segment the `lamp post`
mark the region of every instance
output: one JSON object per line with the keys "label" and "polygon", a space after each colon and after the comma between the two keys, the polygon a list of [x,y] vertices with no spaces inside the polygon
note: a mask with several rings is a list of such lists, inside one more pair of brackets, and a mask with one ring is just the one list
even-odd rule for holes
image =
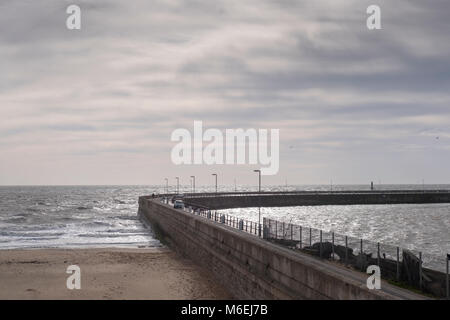
{"label": "lamp post", "polygon": [[195,176],[191,176],[191,177],[193,180],[193,193],[195,193]]}
{"label": "lamp post", "polygon": [[[259,195],[259,199],[258,222],[258,232],[259,238],[261,235],[261,210],[260,199],[261,195]],[[259,185],[258,192],[261,193],[261,170],[254,170],[254,172],[257,172],[259,177]]]}
{"label": "lamp post", "polygon": [[261,192],[261,170],[254,170],[254,172],[257,172],[259,176],[259,185],[258,192]]}
{"label": "lamp post", "polygon": [[168,178],[165,178],[166,184],[166,194],[168,194]]}
{"label": "lamp post", "polygon": [[449,268],[450,254],[447,254],[446,265],[446,298],[449,299],[450,299],[450,295],[449,280]]}
{"label": "lamp post", "polygon": [[217,193],[217,175],[218,174],[214,173],[211,175],[215,176],[215,193]]}
{"label": "lamp post", "polygon": [[177,181],[177,194],[179,194],[179,177],[176,177]]}

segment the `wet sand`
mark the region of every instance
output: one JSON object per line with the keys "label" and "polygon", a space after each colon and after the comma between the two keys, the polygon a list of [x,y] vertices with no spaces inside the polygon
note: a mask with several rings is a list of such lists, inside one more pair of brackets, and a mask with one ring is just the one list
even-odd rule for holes
{"label": "wet sand", "polygon": [[[139,249],[105,248],[107,249],[47,249],[25,250],[0,250],[0,299],[232,299],[231,295],[221,286],[214,281],[209,273],[195,265],[189,260],[168,249],[163,248]],[[79,265],[81,272],[81,289],[69,290],[66,285],[67,279],[70,275],[66,271],[69,265]]]}

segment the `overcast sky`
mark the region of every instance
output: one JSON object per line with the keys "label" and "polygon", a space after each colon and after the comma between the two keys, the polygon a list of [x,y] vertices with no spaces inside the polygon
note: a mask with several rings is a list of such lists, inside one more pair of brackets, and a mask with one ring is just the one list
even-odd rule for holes
{"label": "overcast sky", "polygon": [[[264,182],[272,184],[296,183],[300,184],[357,183],[427,183],[450,183],[450,5],[450,1],[399,0],[395,1],[328,0],[306,1],[283,0],[123,1],[0,0],[0,184],[158,184],[179,175],[186,184],[191,174],[197,175],[197,184],[212,184],[211,172],[219,172],[219,183],[256,183],[255,166],[176,166],[171,163],[170,153],[174,143],[170,141],[171,132],[177,128],[192,129],[194,120],[202,120],[205,128],[280,128],[280,169],[278,175],[264,178]],[[66,7],[75,3],[82,8],[82,29],[74,32],[66,28]],[[377,3],[382,9],[382,30],[368,30],[366,26],[366,7]]]}

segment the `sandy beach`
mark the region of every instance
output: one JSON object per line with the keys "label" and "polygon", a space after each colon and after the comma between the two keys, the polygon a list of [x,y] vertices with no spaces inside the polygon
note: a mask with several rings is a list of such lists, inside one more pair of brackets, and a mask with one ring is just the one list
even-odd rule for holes
{"label": "sandy beach", "polygon": [[[232,298],[228,292],[214,281],[209,273],[195,265],[189,260],[166,248],[136,249],[108,248],[104,249],[47,249],[25,250],[0,250],[0,299],[228,299]],[[66,282],[70,274],[66,273],[66,268],[71,265],[76,265],[80,267],[81,273],[81,289],[67,290]]]}

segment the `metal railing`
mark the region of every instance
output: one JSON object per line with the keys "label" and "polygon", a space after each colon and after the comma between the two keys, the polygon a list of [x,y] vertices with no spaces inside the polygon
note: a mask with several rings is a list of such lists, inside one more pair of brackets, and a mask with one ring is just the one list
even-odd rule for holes
{"label": "metal railing", "polygon": [[[223,224],[247,233],[258,236],[258,234],[262,233],[258,231],[262,228],[258,223],[248,220],[238,218],[234,216],[220,213],[216,211],[208,209],[207,207],[201,206],[196,206],[195,208],[191,207],[184,207],[182,210],[202,217],[213,221],[217,223]],[[170,205],[174,205],[170,198],[160,198],[160,201],[164,203]]]}
{"label": "metal railing", "polygon": [[367,240],[309,227],[293,224],[271,219],[263,218],[263,238],[281,245],[315,255],[321,258],[339,262],[365,272],[369,265],[376,265],[380,267],[382,277],[399,282],[405,282],[420,289],[431,293],[437,296],[449,298],[448,280],[449,274],[448,266],[450,255],[442,256],[373,241]]}
{"label": "metal railing", "polygon": [[[185,207],[183,211],[194,214],[214,222],[228,226],[275,243],[297,250],[316,255],[321,258],[339,262],[364,272],[369,265],[376,265],[380,267],[382,277],[400,282],[408,280],[410,284],[422,290],[429,291],[434,288],[432,293],[437,296],[450,298],[449,281],[449,266],[450,254],[444,257],[419,251],[345,235],[337,233],[266,218],[263,218],[263,224],[226,214],[221,213],[203,206]],[[160,201],[168,205],[173,205],[170,197],[160,198]],[[405,270],[405,263],[406,259],[416,270]]]}

